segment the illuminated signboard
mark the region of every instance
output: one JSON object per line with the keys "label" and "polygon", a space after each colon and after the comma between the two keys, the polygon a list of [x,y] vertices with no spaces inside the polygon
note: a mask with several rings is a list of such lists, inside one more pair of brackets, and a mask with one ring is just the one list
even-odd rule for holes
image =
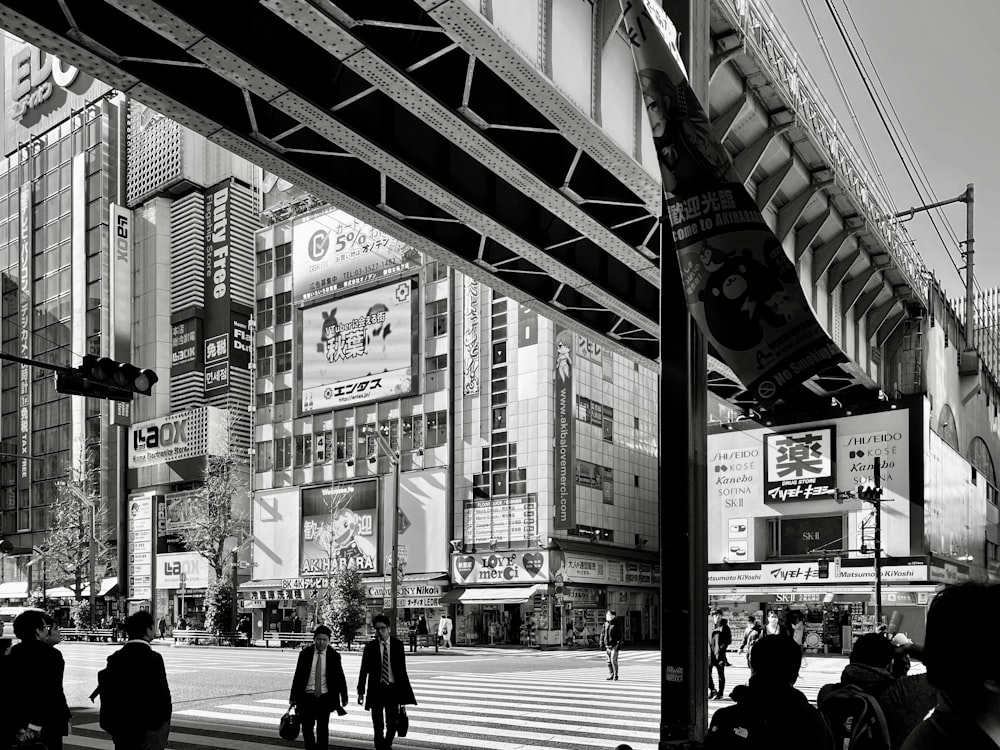
{"label": "illuminated signboard", "polygon": [[338,485],[304,488],[301,493],[302,513],[301,575],[322,575],[333,568],[353,568],[365,572],[375,572],[378,567],[378,481],[369,480]]}
{"label": "illuminated signboard", "polygon": [[324,304],[302,310],[299,330],[302,356],[301,412],[322,411],[346,405],[408,395],[412,390],[413,322],[416,318],[416,292],[410,279],[352,296],[331,300]]}
{"label": "illuminated signboard", "polygon": [[296,224],[293,229],[292,255],[293,265],[293,298],[297,301],[312,301],[342,290],[379,284],[400,273],[419,268],[421,261],[419,253],[408,245],[360,221],[340,210],[334,210],[321,216],[308,219]]}

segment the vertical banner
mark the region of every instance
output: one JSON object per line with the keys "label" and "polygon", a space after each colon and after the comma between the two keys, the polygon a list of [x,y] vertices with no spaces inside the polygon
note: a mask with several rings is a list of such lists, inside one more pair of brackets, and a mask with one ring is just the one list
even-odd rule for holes
{"label": "vertical banner", "polygon": [[204,343],[205,389],[206,395],[226,394],[229,384],[229,359],[231,322],[230,309],[231,293],[230,250],[231,228],[231,204],[230,183],[226,181],[212,188],[206,196],[205,211],[206,242],[204,312]]}
{"label": "vertical banner", "polygon": [[650,0],[620,0],[661,172],[665,203],[662,217],[668,220],[680,268],[688,310],[718,355],[763,405],[769,405],[820,371],[848,359],[822,329],[805,299],[794,267],[745,188],[689,84],[676,47],[676,29],[660,7]]}
{"label": "vertical banner", "polygon": [[463,337],[464,359],[465,363],[463,371],[463,395],[468,396],[478,394],[480,389],[480,369],[482,365],[480,358],[480,283],[476,280],[466,276],[464,282],[464,326]]}
{"label": "vertical banner", "polygon": [[[32,353],[31,339],[33,327],[32,307],[33,269],[32,241],[33,237],[32,188],[29,180],[19,188],[19,274],[20,290],[18,315],[19,323],[19,356],[30,360]],[[20,453],[21,457],[17,478],[18,496],[17,500],[18,514],[18,530],[30,530],[29,516],[31,484],[30,460],[31,412],[31,368],[22,364],[19,368],[19,404]]]}
{"label": "vertical banner", "polygon": [[573,372],[573,333],[557,325],[555,331],[555,362],[553,375],[555,404],[554,416],[555,450],[554,454],[555,468],[555,508],[553,529],[570,529],[575,527],[574,421]]}
{"label": "vertical banner", "polygon": [[[131,361],[132,302],[133,298],[132,289],[133,248],[132,235],[132,211],[112,203],[110,210],[111,234],[111,261],[110,296],[112,330],[111,349],[109,355],[112,359],[122,362]],[[127,426],[130,422],[130,402],[114,402],[123,404],[126,408],[113,408],[111,414],[112,424]]]}
{"label": "vertical banner", "polygon": [[148,600],[152,599],[153,583],[153,562],[155,550],[154,541],[153,511],[156,498],[152,493],[130,497],[128,501],[128,514],[126,519],[128,543],[127,547],[128,599],[133,600]]}

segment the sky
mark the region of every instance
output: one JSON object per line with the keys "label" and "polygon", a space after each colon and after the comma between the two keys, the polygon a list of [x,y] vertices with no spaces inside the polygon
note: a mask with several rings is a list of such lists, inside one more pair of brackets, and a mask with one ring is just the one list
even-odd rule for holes
{"label": "sky", "polygon": [[[974,277],[980,289],[1000,286],[1000,160],[997,134],[1000,129],[1000,52],[995,42],[995,31],[1000,25],[1000,2],[988,0],[765,0],[860,155],[866,153],[805,8],[812,13],[857,118],[898,211],[963,195],[968,183],[974,183]],[[920,257],[951,297],[964,296],[965,276],[955,268],[965,265],[958,248],[940,221],[943,244],[925,211],[905,225]],[[868,72],[873,86],[896,113],[898,132],[909,141],[933,195],[915,190],[856,68],[829,6],[836,11]],[[966,238],[966,204],[956,203],[941,209],[959,242]]]}

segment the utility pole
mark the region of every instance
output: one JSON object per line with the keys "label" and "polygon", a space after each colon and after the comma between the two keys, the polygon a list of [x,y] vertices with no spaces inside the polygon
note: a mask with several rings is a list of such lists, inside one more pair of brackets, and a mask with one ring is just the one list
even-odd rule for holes
{"label": "utility pole", "polygon": [[391,542],[390,597],[390,633],[394,638],[397,633],[397,616],[398,612],[397,603],[398,576],[401,568],[398,556],[398,528],[400,477],[400,456],[391,446],[386,438],[376,429],[372,434],[378,446],[389,460],[392,466],[393,482],[393,500],[391,510],[390,526]]}
{"label": "utility pole", "polygon": [[881,458],[877,456],[874,459],[874,490],[873,494],[874,512],[874,547],[875,603],[876,625],[876,632],[882,621],[881,552],[881,503],[882,499],[881,476]]}

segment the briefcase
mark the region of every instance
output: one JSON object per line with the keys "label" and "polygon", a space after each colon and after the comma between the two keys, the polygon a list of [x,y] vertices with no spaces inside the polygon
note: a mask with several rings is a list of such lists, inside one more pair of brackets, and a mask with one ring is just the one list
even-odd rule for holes
{"label": "briefcase", "polygon": [[404,706],[400,705],[399,707],[396,732],[399,737],[406,737],[409,729],[409,718]]}

